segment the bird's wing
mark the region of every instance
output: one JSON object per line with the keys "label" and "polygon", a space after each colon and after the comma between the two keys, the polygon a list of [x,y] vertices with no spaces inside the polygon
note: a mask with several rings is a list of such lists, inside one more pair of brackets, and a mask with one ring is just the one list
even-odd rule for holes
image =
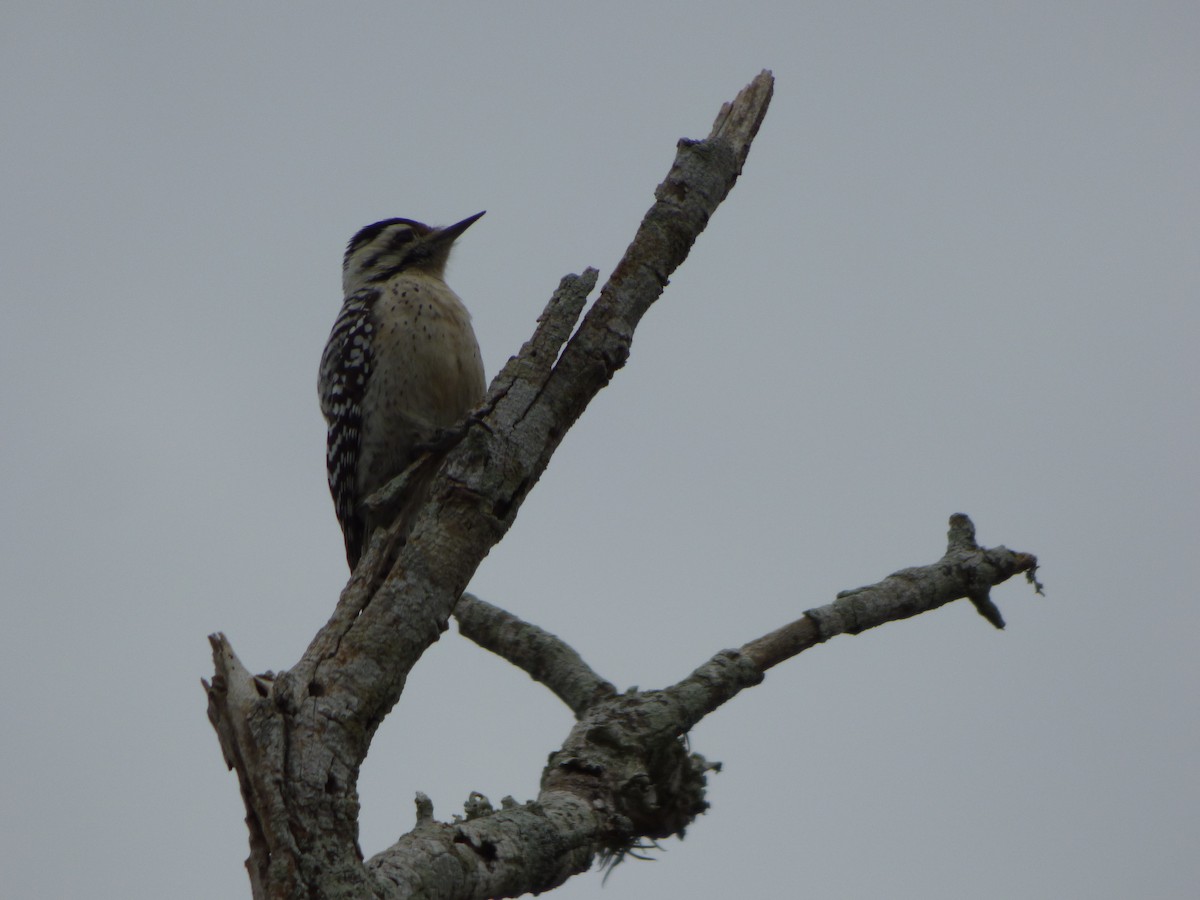
{"label": "bird's wing", "polygon": [[363,550],[364,522],[358,506],[357,474],[362,444],[362,404],[372,367],[371,340],[373,327],[372,307],[381,294],[377,288],[364,288],[347,298],[333,328],[321,360],[319,375],[319,391],[321,408],[328,424],[327,447],[327,474],[336,514],[343,531],[348,561],[352,570]]}

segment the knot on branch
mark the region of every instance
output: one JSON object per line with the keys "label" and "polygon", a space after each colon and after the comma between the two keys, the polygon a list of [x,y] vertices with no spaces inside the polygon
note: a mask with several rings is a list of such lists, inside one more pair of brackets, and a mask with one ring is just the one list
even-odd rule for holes
{"label": "knot on branch", "polygon": [[646,770],[636,772],[618,787],[618,811],[629,819],[636,834],[656,840],[677,835],[681,838],[685,835],[686,827],[695,817],[709,809],[705,794],[707,784],[706,773],[709,769],[719,769],[719,765],[710,765],[701,755],[688,752],[686,741],[681,737],[648,749],[644,757]]}
{"label": "knot on branch", "polygon": [[677,835],[682,838],[689,823],[709,807],[705,796],[707,772],[720,770],[719,764],[709,763],[702,755],[691,753],[675,720],[678,710],[658,692],[634,692],[594,706],[574,729],[563,749],[553,756],[542,783],[543,790],[567,790],[587,798],[594,809],[607,811],[607,841],[611,854],[620,855],[645,839],[655,840]]}

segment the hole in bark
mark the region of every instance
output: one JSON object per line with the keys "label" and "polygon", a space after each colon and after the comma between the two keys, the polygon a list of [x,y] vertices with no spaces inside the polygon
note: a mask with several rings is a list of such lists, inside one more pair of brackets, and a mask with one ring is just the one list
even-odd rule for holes
{"label": "hole in bark", "polygon": [[308,686],[308,694],[312,697],[319,697],[323,695],[324,689],[320,683],[316,681],[311,681]]}
{"label": "hole in bark", "polygon": [[484,860],[488,862],[494,862],[498,857],[497,846],[493,841],[485,840],[478,844],[473,843],[469,838],[460,831],[454,838],[455,843],[463,843],[469,846]]}

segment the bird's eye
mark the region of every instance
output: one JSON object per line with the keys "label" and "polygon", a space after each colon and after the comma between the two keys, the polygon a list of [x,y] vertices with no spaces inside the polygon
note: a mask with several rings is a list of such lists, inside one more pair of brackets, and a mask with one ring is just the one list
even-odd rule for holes
{"label": "bird's eye", "polygon": [[398,250],[414,240],[415,235],[412,229],[407,227],[394,230],[389,237],[389,248],[392,250]]}

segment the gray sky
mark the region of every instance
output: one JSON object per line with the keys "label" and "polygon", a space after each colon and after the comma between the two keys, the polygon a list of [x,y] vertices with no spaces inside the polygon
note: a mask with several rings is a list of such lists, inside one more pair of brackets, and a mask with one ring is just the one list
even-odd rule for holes
{"label": "gray sky", "polygon": [[[560,275],[591,265],[610,272],[670,164],[678,137],[703,137],[719,107],[765,66],[777,76],[775,99],[741,180],[637,334],[630,362],[569,435],[505,541],[485,560],[472,589],[565,638],[617,685],[657,686],[851,588],[940,556],[950,513],[969,512],[983,541],[1038,553],[1046,598],[1015,582],[995,592],[1010,628],[998,634],[965,603],[801,655],[696,729],[692,748],[726,765],[710,782],[711,810],[655,861],[582,876],[554,895],[565,898],[812,894],[824,898],[1189,898],[1200,881],[1197,676],[1200,210],[1200,13],[1194,3],[983,4],[461,4],[7,4],[0,16],[0,101],[3,117],[0,374],[0,589],[3,599],[0,862],[7,897],[248,897],[242,803],[206,718],[199,678],[212,672],[205,635],[223,629],[252,670],[287,668],[326,618],[347,573],[324,474],[316,363],[340,302],[340,250],[357,227],[394,214],[445,224],[487,208],[452,260],[450,282],[471,307],[490,374],[522,344]],[[451,631],[427,654],[362,771],[362,845],[373,854],[411,826],[418,789],[448,818],[473,790],[528,799],[570,716],[546,691]]]}

